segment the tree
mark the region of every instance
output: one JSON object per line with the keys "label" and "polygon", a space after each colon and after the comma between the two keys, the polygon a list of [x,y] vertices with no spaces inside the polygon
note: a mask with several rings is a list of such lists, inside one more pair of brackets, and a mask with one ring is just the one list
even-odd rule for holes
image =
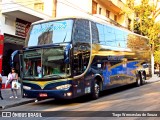
{"label": "tree", "polygon": [[[130,14],[134,14],[134,32],[135,32],[142,35],[147,36],[151,39],[150,43],[155,42],[151,40],[156,40],[160,29],[159,30],[160,26],[160,23],[155,23],[156,18],[157,18],[159,14],[160,16],[160,8],[157,9],[158,3],[160,3],[160,0],[141,0],[141,2],[140,3],[136,5],[135,2],[135,0],[127,0],[127,7],[131,8],[129,13],[127,8],[127,11],[123,11],[129,15]],[[153,31],[154,29],[154,33]]]}
{"label": "tree", "polygon": [[155,51],[154,56],[155,54],[155,61],[156,63],[160,63],[160,51]]}

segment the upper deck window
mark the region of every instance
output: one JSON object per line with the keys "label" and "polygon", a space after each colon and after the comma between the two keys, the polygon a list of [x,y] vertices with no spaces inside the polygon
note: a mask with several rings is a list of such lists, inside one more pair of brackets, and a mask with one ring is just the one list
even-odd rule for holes
{"label": "upper deck window", "polygon": [[87,20],[81,19],[77,19],[76,21],[75,19],[73,34],[73,38],[74,42],[77,42],[90,43],[90,36],[89,21]]}
{"label": "upper deck window", "polygon": [[71,41],[71,37],[73,22],[73,20],[62,20],[60,21],[53,21],[47,22],[36,24],[31,27],[31,31],[30,31],[28,39],[26,41],[26,46],[34,46],[47,44],[60,43],[65,42],[69,42]]}

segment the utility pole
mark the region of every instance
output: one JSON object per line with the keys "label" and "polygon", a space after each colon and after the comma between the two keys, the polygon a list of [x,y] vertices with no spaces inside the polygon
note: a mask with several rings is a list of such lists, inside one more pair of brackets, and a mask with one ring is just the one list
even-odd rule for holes
{"label": "utility pole", "polygon": [[155,43],[151,44],[151,74],[153,78],[154,72],[154,44]]}

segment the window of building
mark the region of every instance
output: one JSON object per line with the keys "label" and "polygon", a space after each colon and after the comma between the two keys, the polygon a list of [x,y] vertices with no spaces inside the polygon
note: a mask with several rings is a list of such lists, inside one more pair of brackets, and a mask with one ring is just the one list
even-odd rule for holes
{"label": "window of building", "polygon": [[99,14],[101,14],[102,8],[99,8]]}
{"label": "window of building", "polygon": [[34,9],[43,11],[44,9],[44,3],[35,3],[34,5]]}
{"label": "window of building", "polygon": [[114,15],[114,20],[117,21],[117,15]]}
{"label": "window of building", "polygon": [[106,16],[108,19],[110,15],[110,11],[108,10],[106,10]]}
{"label": "window of building", "polygon": [[132,30],[131,29],[131,19],[128,19],[128,29]]}
{"label": "window of building", "polygon": [[97,3],[94,1],[92,1],[92,14],[97,14]]}

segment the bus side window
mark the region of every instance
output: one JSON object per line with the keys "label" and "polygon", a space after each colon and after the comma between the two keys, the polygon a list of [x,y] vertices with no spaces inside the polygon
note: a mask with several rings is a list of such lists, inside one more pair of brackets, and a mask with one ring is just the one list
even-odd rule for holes
{"label": "bus side window", "polygon": [[74,66],[73,64],[74,68],[73,67],[74,70],[74,75],[77,75],[82,73],[82,55],[80,54],[76,55],[74,57]]}
{"label": "bus side window", "polygon": [[90,49],[89,51],[90,47],[87,45],[82,44],[84,45],[80,45],[80,42],[79,45],[76,47],[74,47],[74,54],[73,67],[74,75],[79,75],[83,73],[86,69],[88,65],[90,56]]}

